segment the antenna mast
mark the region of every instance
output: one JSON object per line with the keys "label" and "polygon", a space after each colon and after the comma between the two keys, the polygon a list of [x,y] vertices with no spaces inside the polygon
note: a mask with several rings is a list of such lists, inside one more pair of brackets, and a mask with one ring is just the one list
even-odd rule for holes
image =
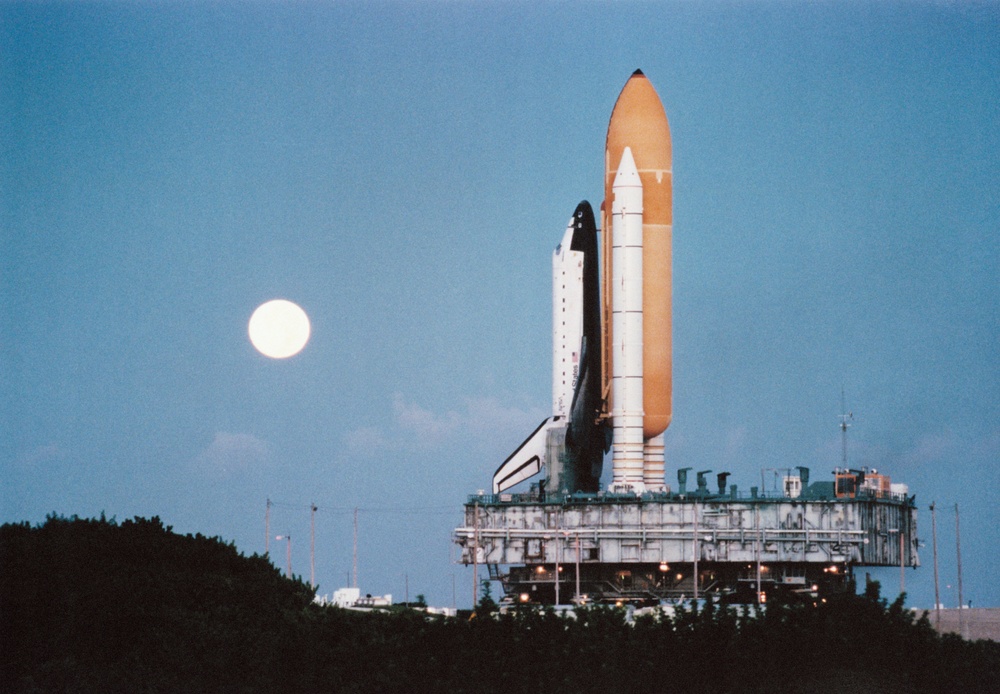
{"label": "antenna mast", "polygon": [[853,419],[853,412],[846,412],[845,396],[843,387],[842,386],[841,401],[841,407],[842,413],[839,417],[841,421],[840,426],[842,434],[842,466],[845,470],[848,469],[847,456],[847,430],[851,425],[849,421]]}

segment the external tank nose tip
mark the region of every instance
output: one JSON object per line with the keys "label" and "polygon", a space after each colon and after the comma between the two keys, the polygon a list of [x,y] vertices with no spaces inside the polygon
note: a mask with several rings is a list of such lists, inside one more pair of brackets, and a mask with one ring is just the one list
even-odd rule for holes
{"label": "external tank nose tip", "polygon": [[641,69],[637,69],[633,72],[632,76],[644,76],[644,74]]}

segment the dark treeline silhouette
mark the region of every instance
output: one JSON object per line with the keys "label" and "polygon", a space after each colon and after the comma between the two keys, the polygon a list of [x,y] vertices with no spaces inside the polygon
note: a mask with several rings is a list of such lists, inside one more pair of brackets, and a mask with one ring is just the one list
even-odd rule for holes
{"label": "dark treeline silhouette", "polygon": [[817,607],[772,604],[760,615],[712,606],[679,611],[673,618],[639,618],[629,625],[622,610],[591,608],[570,619],[542,610],[496,615],[494,602],[486,595],[470,619],[433,618],[418,610],[365,614],[317,605],[307,584],[285,578],[264,556],[243,557],[232,544],[199,535],[179,536],[157,518],[123,521],[51,517],[43,525],[7,524],[0,529],[0,690],[16,692],[662,692],[996,692],[1000,686],[1000,644],[935,634],[926,617],[917,618],[898,601],[889,605],[872,585],[864,596],[847,596]]}

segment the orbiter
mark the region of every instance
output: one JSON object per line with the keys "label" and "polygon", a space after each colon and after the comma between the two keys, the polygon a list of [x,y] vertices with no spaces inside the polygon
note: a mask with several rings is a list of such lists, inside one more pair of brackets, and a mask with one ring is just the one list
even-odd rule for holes
{"label": "orbiter", "polygon": [[579,203],[553,256],[553,413],[496,469],[492,491],[497,494],[545,470],[547,490],[558,492],[595,492],[599,490],[604,454],[612,452],[611,492],[639,492],[664,490],[663,433],[670,423],[672,396],[671,301],[672,178],[670,127],[658,95],[639,69],[629,78],[612,111],[606,141],[600,258],[593,210],[587,201]]}

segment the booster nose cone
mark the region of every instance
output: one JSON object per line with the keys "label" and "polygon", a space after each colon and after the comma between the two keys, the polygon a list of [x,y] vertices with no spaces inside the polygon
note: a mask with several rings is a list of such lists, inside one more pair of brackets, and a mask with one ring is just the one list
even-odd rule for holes
{"label": "booster nose cone", "polygon": [[612,187],[613,191],[622,188],[642,188],[641,179],[638,172],[633,155],[630,148],[626,147],[621,158],[621,162],[615,176]]}

